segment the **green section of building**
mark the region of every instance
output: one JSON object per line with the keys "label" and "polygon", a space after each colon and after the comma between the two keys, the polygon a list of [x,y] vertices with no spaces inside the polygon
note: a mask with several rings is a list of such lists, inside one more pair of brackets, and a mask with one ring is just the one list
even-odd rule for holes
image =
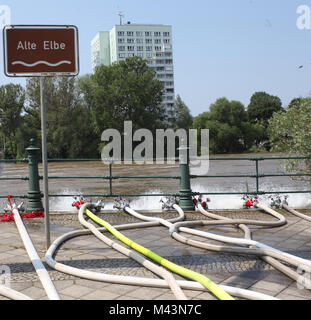
{"label": "green section of building", "polygon": [[111,58],[110,57],[110,43],[109,32],[99,32],[94,38],[91,43],[92,68],[96,68],[94,67],[102,64],[107,66],[110,65]]}

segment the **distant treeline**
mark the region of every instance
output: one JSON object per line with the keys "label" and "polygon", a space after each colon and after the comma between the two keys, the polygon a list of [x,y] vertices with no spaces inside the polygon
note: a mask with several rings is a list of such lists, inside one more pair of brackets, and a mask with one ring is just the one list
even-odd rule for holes
{"label": "distant treeline", "polygon": [[[191,129],[210,129],[210,153],[234,153],[264,151],[268,151],[273,147],[272,142],[277,145],[277,126],[270,121],[277,115],[287,113],[290,108],[298,108],[302,103],[311,101],[302,98],[294,99],[287,108],[283,108],[281,100],[277,97],[263,92],[258,92],[253,95],[247,108],[240,101],[230,101],[225,98],[220,98],[203,113],[196,117],[192,116],[190,110],[178,94],[173,112],[168,116],[163,110],[161,103],[164,92],[164,86],[160,81],[156,80],[154,71],[148,69],[147,62],[135,56],[110,66],[99,66],[94,74],[81,77],[50,77],[46,79],[47,135],[49,158],[99,158],[103,144],[100,137],[103,131],[110,128],[118,129],[122,133],[124,121],[132,120],[133,124],[133,132],[141,128],[148,129],[153,133],[158,129]],[[4,158],[20,158],[26,155],[25,149],[29,146],[29,139],[35,138],[39,147],[41,138],[40,101],[40,83],[39,78],[29,78],[25,88],[19,85],[9,84],[0,87],[0,147]]]}

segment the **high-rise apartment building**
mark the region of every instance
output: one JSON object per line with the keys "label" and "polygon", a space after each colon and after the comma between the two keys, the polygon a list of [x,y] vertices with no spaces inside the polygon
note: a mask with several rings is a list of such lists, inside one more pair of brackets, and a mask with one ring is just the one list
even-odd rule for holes
{"label": "high-rise apartment building", "polygon": [[91,42],[91,46],[92,68],[94,72],[96,66],[103,64],[108,65],[130,57],[138,56],[147,60],[148,66],[156,72],[156,78],[165,84],[165,92],[162,103],[167,113],[168,119],[174,118],[174,105],[175,99],[174,82],[173,48],[172,41],[172,27],[165,25],[141,24],[132,24],[128,22],[127,24],[116,25],[109,32],[98,32]]}

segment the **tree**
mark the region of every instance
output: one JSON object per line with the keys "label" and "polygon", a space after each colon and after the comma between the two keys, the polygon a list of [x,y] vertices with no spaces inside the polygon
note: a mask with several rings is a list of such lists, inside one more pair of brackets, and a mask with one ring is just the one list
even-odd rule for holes
{"label": "tree", "polygon": [[[47,140],[48,156],[51,158],[65,158],[90,157],[98,155],[97,146],[100,141],[100,136],[96,137],[92,128],[90,111],[83,102],[80,89],[77,83],[77,79],[73,77],[51,77],[46,79],[46,96]],[[27,144],[30,137],[36,137],[39,141],[41,136],[40,105],[40,84],[38,78],[32,78],[27,81],[27,106],[25,109],[26,113],[24,117],[25,126],[22,127],[23,134],[26,138]]]}
{"label": "tree", "polygon": [[[269,122],[269,134],[273,152],[274,151],[285,152],[289,155],[306,156],[311,156],[311,103],[310,99],[304,99],[298,104],[294,105],[286,110],[285,112],[280,112],[274,115],[274,116]],[[311,160],[291,160],[287,163],[286,167],[288,171],[304,171],[311,172]]]}
{"label": "tree", "polygon": [[21,122],[21,114],[23,110],[25,99],[25,92],[23,88],[19,85],[12,84],[8,84],[0,87],[0,122],[4,148],[4,158],[17,158],[17,134],[19,126]]}
{"label": "tree", "polygon": [[311,101],[311,98],[304,98],[300,97],[298,98],[294,98],[290,103],[287,108],[290,108],[298,106],[303,102],[306,101]]}
{"label": "tree", "polygon": [[193,126],[198,130],[209,129],[210,133],[210,149],[212,153],[226,153],[241,152],[245,150],[244,135],[245,128],[244,124],[247,118],[245,109],[242,103],[238,101],[230,101],[226,98],[220,98],[210,106],[210,112],[205,112],[194,119]]}
{"label": "tree", "polygon": [[192,126],[198,130],[209,129],[210,133],[210,151],[213,153],[230,153],[247,151],[254,146],[258,146],[264,134],[265,130],[260,124],[252,124],[247,121],[247,114],[242,103],[238,101],[230,101],[226,98],[220,98],[210,106],[210,112],[205,112],[195,118]]}
{"label": "tree", "polygon": [[251,98],[250,103],[247,109],[248,120],[252,123],[262,123],[267,129],[268,125],[268,120],[272,117],[274,113],[282,110],[282,103],[280,99],[276,96],[269,95],[265,92],[256,92]]}
{"label": "tree", "polygon": [[175,103],[175,108],[176,120],[174,124],[176,130],[177,129],[183,129],[187,130],[191,128],[193,122],[193,118],[188,107],[187,106],[181,98],[178,94]]}
{"label": "tree", "polygon": [[93,125],[96,133],[101,134],[105,129],[112,128],[116,129],[122,132],[124,121],[133,120],[133,130],[144,128],[154,130],[160,127],[164,117],[163,107],[161,105],[164,91],[164,87],[162,83],[155,79],[155,72],[149,69],[145,60],[138,57],[132,57],[109,66],[102,65],[98,67],[93,75],[84,78],[79,84],[88,107],[91,111]]}

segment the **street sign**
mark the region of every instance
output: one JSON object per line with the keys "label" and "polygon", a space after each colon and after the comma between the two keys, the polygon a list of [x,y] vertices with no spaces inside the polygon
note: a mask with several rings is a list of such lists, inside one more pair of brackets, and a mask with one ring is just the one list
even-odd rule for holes
{"label": "street sign", "polygon": [[14,25],[9,25],[4,27],[3,31],[4,65],[4,73],[10,77],[40,77],[41,118],[43,176],[45,225],[47,250],[50,244],[49,194],[48,189],[48,170],[47,147],[46,119],[45,84],[47,76],[77,76],[79,72],[78,39],[78,29],[74,26],[36,26]]}
{"label": "street sign", "polygon": [[54,76],[58,75],[69,76],[76,76],[79,72],[78,41],[78,29],[74,26],[34,26],[10,25],[3,28],[4,54],[4,71],[7,76],[12,77]]}

